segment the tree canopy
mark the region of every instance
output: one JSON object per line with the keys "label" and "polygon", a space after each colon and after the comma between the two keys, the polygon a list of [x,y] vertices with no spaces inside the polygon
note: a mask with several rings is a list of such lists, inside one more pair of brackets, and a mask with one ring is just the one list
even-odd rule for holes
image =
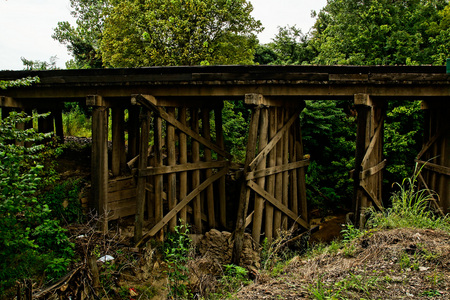
{"label": "tree canopy", "polygon": [[101,43],[101,51],[104,64],[116,67],[162,66],[181,65],[234,64],[249,64],[253,62],[254,50],[257,44],[256,33],[261,30],[261,23],[253,18],[250,14],[254,8],[247,0],[171,0],[127,0],[117,2],[105,22],[105,26]]}
{"label": "tree canopy", "polygon": [[379,0],[329,0],[326,6],[319,12],[311,42],[312,46],[316,48],[317,55],[311,62],[315,64],[385,65],[404,64],[442,64],[442,56],[437,53],[439,50],[448,54],[448,48],[442,47],[444,41],[439,41],[447,35],[448,41],[448,27],[445,23],[445,7],[449,5],[447,0],[411,0],[401,1]]}

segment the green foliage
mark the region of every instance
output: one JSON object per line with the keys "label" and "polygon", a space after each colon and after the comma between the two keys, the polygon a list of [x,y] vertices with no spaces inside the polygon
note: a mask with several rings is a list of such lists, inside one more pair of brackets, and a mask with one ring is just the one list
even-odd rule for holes
{"label": "green foliage", "polygon": [[209,299],[228,299],[233,298],[233,295],[237,293],[242,287],[251,283],[252,281],[248,279],[248,272],[245,268],[231,264],[224,265],[225,269],[223,275],[218,281],[219,285],[217,289],[219,292],[214,293],[210,295]]}
{"label": "green foliage", "polygon": [[79,194],[81,191],[83,181],[80,179],[69,180],[68,180],[53,186],[50,190],[42,193],[38,195],[38,201],[52,208],[49,216],[56,219],[61,220],[68,224],[82,221],[82,209],[79,200]]}
{"label": "green foliage", "polygon": [[254,51],[257,44],[256,35],[261,29],[261,23],[257,21],[250,15],[253,9],[252,5],[247,0],[190,0],[186,1],[176,0],[166,0],[148,1],[129,0],[125,1],[114,1],[114,7],[106,20],[101,43],[101,50],[104,64],[119,67],[162,66],[185,65],[234,64],[252,64]]}
{"label": "green foliage", "polygon": [[400,182],[403,178],[407,178],[411,174],[414,169],[414,159],[419,152],[422,146],[423,122],[423,114],[421,110],[419,101],[389,101],[389,105],[385,122],[384,141],[384,155],[388,161],[386,169],[385,179],[389,182]]}
{"label": "green foliage", "polygon": [[369,226],[383,228],[400,228],[411,227],[416,228],[450,230],[450,221],[448,216],[442,217],[435,216],[430,208],[430,203],[432,200],[433,195],[429,190],[417,188],[417,177],[420,171],[416,164],[416,168],[413,176],[409,178],[405,178],[401,184],[397,183],[398,191],[393,194],[392,198],[392,206],[383,212],[373,212],[368,222]]}
{"label": "green foliage", "polygon": [[[28,116],[24,113],[11,112],[9,117],[2,120],[0,124],[0,199],[0,232],[0,279],[1,293],[19,279],[28,278],[45,270],[47,271],[48,278],[55,278],[64,273],[73,254],[73,245],[69,241],[64,230],[59,226],[59,222],[49,217],[50,211],[49,206],[37,200],[37,192],[43,183],[54,182],[44,177],[54,173],[44,166],[49,154],[54,152],[48,150],[45,145],[39,142],[45,138],[49,138],[51,134],[37,133],[33,128],[24,130],[17,129],[18,124],[30,122],[46,115],[36,115]],[[30,147],[21,146],[20,143],[31,143]]]}
{"label": "green foliage", "polygon": [[63,126],[65,134],[69,136],[90,137],[91,135],[92,120],[90,116],[87,111],[83,110],[83,109],[79,104],[69,106],[65,109],[62,116],[63,120]]}
{"label": "green foliage", "polygon": [[313,206],[319,207],[325,209],[335,209],[344,206],[349,206],[351,202],[352,188],[352,181],[347,174],[354,166],[354,160],[356,133],[356,128],[355,119],[351,114],[350,108],[350,103],[343,101],[333,101],[317,100],[315,101],[306,101],[306,107],[301,114],[302,137],[304,144],[304,152],[310,154],[311,163],[308,169],[306,180],[308,185],[314,187],[314,189],[308,189],[308,199]]}
{"label": "green foliage", "polygon": [[65,67],[72,68],[103,68],[101,54],[99,50],[104,24],[104,20],[107,15],[110,8],[110,0],[70,0],[72,9],[71,14],[76,20],[76,27],[73,27],[68,21],[58,22],[58,26],[54,30],[52,38],[67,46],[68,51],[72,54],[75,60],[68,63]]}
{"label": "green foliage", "polygon": [[0,89],[6,89],[12,87],[26,86],[30,86],[35,83],[39,83],[40,81],[39,77],[35,76],[36,77],[29,77],[15,80],[9,81],[0,80]]}
{"label": "green foliage", "polygon": [[190,292],[188,288],[188,284],[189,280],[187,263],[191,257],[189,256],[191,245],[191,240],[189,236],[189,228],[185,225],[180,225],[175,227],[175,233],[168,233],[164,245],[164,259],[168,265],[169,295],[173,299],[185,299],[189,296]]}
{"label": "green foliage", "polygon": [[21,57],[22,62],[25,67],[26,70],[54,70],[58,68],[56,66],[57,56],[51,56],[49,62],[36,60],[29,60],[23,57]]}
{"label": "green foliage", "polygon": [[[444,14],[440,13],[448,3],[444,0],[422,1],[399,1],[377,0],[364,1],[358,0],[332,0],[319,12],[311,45],[317,49],[318,55],[312,62],[319,64],[381,65],[408,64],[427,64],[439,61],[441,56],[436,53],[440,33],[446,34],[436,30],[436,27],[445,26]],[[448,49],[441,49],[447,53]]]}
{"label": "green foliage", "polygon": [[289,27],[279,27],[279,30],[276,36],[274,37],[272,42],[265,45],[260,45],[257,49],[255,56],[255,62],[259,64],[291,65],[306,64],[313,60],[316,54],[313,48],[308,44],[309,36],[302,33],[302,31],[294,26]]}
{"label": "green foliage", "polygon": [[246,150],[246,142],[248,135],[248,128],[249,120],[245,118],[245,114],[249,115],[245,108],[238,106],[241,105],[242,107],[242,103],[237,103],[230,101],[224,101],[224,107],[222,111],[224,140],[226,148],[229,153],[233,155],[233,160],[238,162],[242,162],[245,160]]}

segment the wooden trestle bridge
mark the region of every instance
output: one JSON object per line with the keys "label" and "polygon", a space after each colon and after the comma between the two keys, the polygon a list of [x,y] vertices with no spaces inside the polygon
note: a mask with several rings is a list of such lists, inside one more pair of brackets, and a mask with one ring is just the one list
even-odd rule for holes
{"label": "wooden trestle bridge", "polygon": [[[182,220],[189,222],[198,232],[217,227],[226,227],[230,218],[227,214],[227,205],[230,199],[225,179],[230,170],[237,167],[231,161],[224,144],[221,112],[224,100],[243,100],[252,111],[248,134],[247,152],[244,166],[238,173],[241,187],[239,199],[232,211],[237,219],[235,231],[235,247],[240,248],[240,239],[246,227],[250,227],[254,240],[259,241],[263,233],[270,241],[279,229],[295,224],[309,229],[306,197],[305,172],[310,160],[304,158],[299,115],[304,107],[304,100],[324,99],[328,100],[353,99],[358,115],[356,162],[354,174],[355,189],[354,206],[356,219],[364,214],[364,208],[373,205],[382,210],[382,169],[390,162],[384,159],[382,152],[383,123],[387,102],[391,99],[421,100],[426,118],[423,148],[417,156],[417,163],[426,165],[420,177],[421,184],[437,193],[434,203],[437,210],[447,214],[450,209],[450,77],[444,66],[225,66],[191,67],[160,67],[125,69],[28,71],[0,71],[0,80],[10,80],[31,76],[39,76],[41,82],[28,87],[18,87],[0,90],[2,113],[6,114],[10,109],[51,111],[52,117],[41,121],[39,125],[41,131],[52,131],[63,138],[61,110],[64,102],[83,102],[92,107],[92,193],[93,207],[110,220],[135,214],[135,240],[142,243],[148,236],[162,237],[165,228],[172,229]],[[112,118],[112,155],[108,157],[108,114]],[[135,170],[131,176],[123,176],[127,165]],[[143,224],[149,224],[149,231],[143,236]],[[125,109],[128,113],[127,125],[124,120]],[[108,222],[104,222],[103,230],[107,229]]]}

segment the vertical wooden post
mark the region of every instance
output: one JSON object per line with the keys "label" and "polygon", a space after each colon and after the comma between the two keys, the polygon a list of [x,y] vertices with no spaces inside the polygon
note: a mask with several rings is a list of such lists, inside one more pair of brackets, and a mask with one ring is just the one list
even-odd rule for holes
{"label": "vertical wooden post", "polygon": [[[154,115],[154,143],[155,157],[154,161],[155,167],[160,167],[163,165],[162,148],[162,118],[158,116]],[[155,224],[162,220],[163,216],[163,201],[162,197],[163,191],[163,175],[154,175],[154,188],[155,194],[154,198],[155,220]],[[164,233],[162,228],[157,235],[157,239],[160,241],[164,241]]]}
{"label": "vertical wooden post", "polygon": [[[300,168],[297,172],[298,187],[298,192],[297,194],[299,198],[300,202],[300,207],[299,205],[300,210],[299,212],[301,217],[304,221],[308,223],[308,216],[307,203],[306,188],[305,173],[306,173],[304,168]],[[302,132],[301,134],[300,120],[298,119],[295,124],[296,128],[295,148],[297,160],[303,160],[304,153],[303,151]]]}
{"label": "vertical wooden post", "polygon": [[[187,138],[186,134],[180,131],[179,136],[179,161],[181,165],[187,163]],[[179,179],[180,183],[179,184],[179,199],[180,201],[186,197],[188,184],[187,179],[187,172],[180,172]],[[180,122],[184,125],[186,125],[187,111],[186,107],[180,107],[178,113],[178,118]],[[181,209],[180,215],[181,223],[186,224],[187,222],[187,210],[186,206]]]}
{"label": "vertical wooden post", "polygon": [[123,158],[124,152],[124,112],[123,108],[115,107],[111,109],[112,113],[112,163],[111,170],[114,177],[120,175],[121,168],[124,168],[123,164],[124,162]]}
{"label": "vertical wooden post", "polygon": [[86,101],[88,106],[93,106],[92,117],[92,155],[91,159],[92,179],[92,190],[95,208],[103,222],[101,222],[101,232],[106,233],[108,229],[107,215],[108,211],[107,201],[108,187],[108,155],[107,151],[108,129],[108,108],[104,106],[104,101],[102,97],[94,95],[92,96],[88,96]]}
{"label": "vertical wooden post", "polygon": [[[194,224],[196,228],[197,232],[202,233],[201,202],[201,198],[199,194],[193,201],[193,206]],[[191,127],[194,132],[199,132],[199,120],[198,109],[194,108],[191,111]],[[196,163],[200,161],[200,150],[199,143],[192,138],[192,162]],[[194,170],[192,176],[192,188],[195,189],[200,183],[200,170]]]}
{"label": "vertical wooden post", "polygon": [[146,186],[147,178],[140,175],[140,171],[147,168],[148,160],[149,135],[150,117],[150,112],[145,110],[141,116],[141,132],[139,157],[138,168],[137,191],[136,204],[135,227],[134,237],[135,243],[139,242],[142,237],[145,207],[146,193]]}
{"label": "vertical wooden post", "polygon": [[[252,230],[252,236],[254,240],[260,244],[263,215],[264,207],[264,198],[257,194],[255,196],[255,203],[253,219]],[[269,112],[269,108],[262,108],[260,113],[259,136],[259,143],[258,148],[260,152],[266,146],[268,142]],[[257,165],[256,170],[262,170],[266,168],[266,159],[264,159]],[[261,176],[263,177],[258,178],[256,182],[260,187],[264,188],[265,184],[265,176]]]}
{"label": "vertical wooden post", "polygon": [[232,263],[236,265],[240,265],[240,258],[243,248],[245,224],[249,201],[250,194],[250,190],[247,186],[247,182],[246,177],[249,170],[249,165],[255,156],[258,133],[258,127],[261,109],[261,106],[257,106],[252,111],[247,144],[247,150],[243,173],[240,179],[241,182],[239,204],[237,214],[237,219],[234,240],[234,244],[232,256]]}
{"label": "vertical wooden post", "polygon": [[[265,233],[267,240],[270,245],[273,239],[273,235],[274,209],[273,205],[267,201],[265,203],[266,214],[265,223]],[[276,107],[270,107],[269,112],[269,141],[276,135],[277,128],[277,124]],[[269,175],[267,181],[267,191],[270,195],[274,196],[275,188],[275,175]],[[274,167],[276,163],[276,147],[274,147],[269,154],[268,163],[268,167]]]}
{"label": "vertical wooden post", "polygon": [[[283,177],[282,173],[277,173],[275,176],[275,198],[282,204],[283,188],[283,183],[282,181]],[[276,159],[275,166],[281,166],[283,162],[283,140],[280,140],[276,145]],[[276,238],[281,228],[281,211],[275,208],[274,219],[274,229],[273,231]],[[284,118],[283,109],[282,107],[278,107],[274,110],[277,116],[277,133],[283,126]]]}
{"label": "vertical wooden post", "polygon": [[[211,183],[206,189],[207,210],[208,218],[208,224],[210,229],[215,227],[215,216],[214,193],[213,186]],[[202,125],[203,137],[208,140],[211,141],[210,126],[210,109],[204,108],[202,111]],[[211,161],[212,159],[211,149],[205,146],[204,151],[205,161]],[[212,169],[205,169],[206,178],[210,178],[212,175]]]}
{"label": "vertical wooden post", "polygon": [[64,135],[63,124],[62,113],[62,109],[57,109],[52,111],[52,115],[54,116],[55,125],[55,129],[56,135],[59,139],[61,143],[64,143]]}
{"label": "vertical wooden post", "polygon": [[[283,190],[282,193],[282,203],[287,207],[289,207],[289,175],[288,171],[286,171],[282,173]],[[287,165],[289,162],[289,131],[287,131],[284,136],[282,140],[283,146],[283,165]],[[283,214],[282,219],[282,228],[283,230],[287,230],[288,226],[288,220],[287,216]],[[289,120],[289,110],[284,108],[285,120]]]}
{"label": "vertical wooden post", "polygon": [[[290,186],[291,194],[290,203],[292,211],[297,215],[299,211],[298,207],[299,207],[300,198],[298,196],[298,171],[299,170],[295,169],[291,171]],[[298,161],[297,154],[297,148],[296,142],[297,132],[299,129],[297,125],[297,120],[291,128],[289,136],[290,150],[291,156],[290,158],[292,163]],[[295,224],[294,222],[294,226],[296,226]]]}
{"label": "vertical wooden post", "polygon": [[[175,127],[167,123],[167,144],[166,142],[167,147],[168,157],[168,166],[172,166],[176,164],[175,143]],[[176,194],[176,173],[169,173],[167,176],[168,179],[167,192],[168,203],[169,211],[173,209],[177,205]],[[170,231],[174,231],[177,223],[177,219],[175,215],[169,222],[169,227]],[[175,118],[175,107],[168,107],[167,110],[169,116]]]}
{"label": "vertical wooden post", "polygon": [[139,135],[139,112],[140,108],[136,106],[133,106],[128,109],[128,160],[130,160],[138,155]]}
{"label": "vertical wooden post", "polygon": [[[220,223],[223,227],[227,228],[227,222],[226,215],[227,217],[226,206],[226,180],[225,175],[219,179],[219,213]],[[221,149],[225,150],[224,143],[223,126],[222,113],[223,105],[223,101],[220,106],[215,108],[214,114],[215,116],[216,141],[216,143]],[[219,159],[224,159],[224,157],[219,156]]]}

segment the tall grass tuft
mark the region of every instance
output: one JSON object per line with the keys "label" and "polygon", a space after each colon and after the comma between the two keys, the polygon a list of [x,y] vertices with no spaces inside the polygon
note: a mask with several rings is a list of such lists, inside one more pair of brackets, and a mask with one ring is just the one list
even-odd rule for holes
{"label": "tall grass tuft", "polygon": [[431,208],[431,201],[434,201],[433,192],[426,189],[418,189],[418,177],[423,167],[419,168],[417,163],[414,174],[411,178],[405,178],[401,184],[397,183],[399,190],[391,196],[392,203],[392,207],[387,209],[383,212],[377,212],[373,211],[368,222],[369,227],[376,228],[404,228],[408,227],[426,229],[438,229],[450,231],[450,220],[448,216],[442,217],[435,215]]}

